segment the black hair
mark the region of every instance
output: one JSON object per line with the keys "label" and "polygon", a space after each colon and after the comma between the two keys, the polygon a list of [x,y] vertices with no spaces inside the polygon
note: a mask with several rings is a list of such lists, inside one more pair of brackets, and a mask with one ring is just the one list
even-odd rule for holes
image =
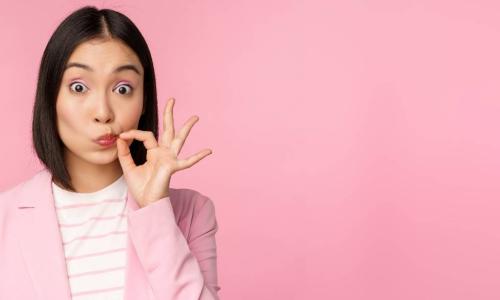
{"label": "black hair", "polygon": [[[139,121],[138,129],[152,132],[158,140],[158,116],[156,82],[152,58],[148,45],[137,27],[128,17],[121,13],[110,9],[98,9],[93,6],[85,6],[73,12],[62,21],[50,38],[43,54],[40,65],[32,121],[32,138],[33,146],[39,159],[52,174],[52,178],[68,190],[75,191],[71,181],[71,178],[64,161],[64,145],[57,131],[56,100],[66,64],[75,48],[83,42],[96,38],[110,38],[117,39],[129,46],[138,57],[143,67],[144,75],[143,113]],[[130,146],[130,151],[134,161],[138,166],[146,161],[146,150],[142,142],[134,140]]]}

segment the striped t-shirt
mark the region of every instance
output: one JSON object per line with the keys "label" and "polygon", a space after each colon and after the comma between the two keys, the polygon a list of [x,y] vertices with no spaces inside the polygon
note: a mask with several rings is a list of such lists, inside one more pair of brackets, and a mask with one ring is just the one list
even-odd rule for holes
{"label": "striped t-shirt", "polygon": [[64,190],[52,182],[52,188],[61,236],[63,243],[70,288],[74,300],[90,299],[95,300],[104,299],[108,300],[123,299],[125,278],[127,231],[126,201],[127,193],[127,186],[123,175],[114,182],[101,190],[91,193],[80,193]]}

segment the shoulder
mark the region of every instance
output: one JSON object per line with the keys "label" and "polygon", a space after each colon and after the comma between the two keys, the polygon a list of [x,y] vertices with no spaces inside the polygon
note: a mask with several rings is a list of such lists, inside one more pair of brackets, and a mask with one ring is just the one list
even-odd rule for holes
{"label": "shoulder", "polygon": [[28,200],[32,199],[34,194],[39,195],[40,191],[40,185],[46,175],[42,171],[38,171],[38,172],[26,179],[0,192],[0,228],[8,222],[17,208],[17,206],[24,204]]}
{"label": "shoulder", "polygon": [[20,199],[24,199],[29,193],[37,190],[37,186],[44,175],[43,171],[38,171],[33,175],[26,179],[0,192],[0,210],[4,211],[3,210],[8,207],[17,203]]}
{"label": "shoulder", "polygon": [[198,212],[202,209],[213,209],[214,205],[210,197],[200,192],[193,189],[185,188],[170,188],[170,199],[173,207],[175,211],[182,212],[182,216],[190,212],[198,211]]}
{"label": "shoulder", "polygon": [[217,224],[215,212],[215,205],[210,197],[198,191],[187,188],[170,188],[170,200],[176,219],[178,225],[187,235],[188,240],[193,237],[192,235],[206,230],[217,229]]}

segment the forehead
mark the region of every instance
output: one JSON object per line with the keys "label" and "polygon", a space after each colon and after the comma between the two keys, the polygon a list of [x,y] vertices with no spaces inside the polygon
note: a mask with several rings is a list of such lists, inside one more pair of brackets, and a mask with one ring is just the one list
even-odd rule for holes
{"label": "forehead", "polygon": [[[137,66],[142,75],[142,66],[139,59],[133,50],[124,43],[115,39],[94,39],[85,42],[76,47],[70,56],[67,64],[76,63],[83,64],[91,67],[94,72],[111,74],[115,68],[122,65],[132,64]],[[83,69],[74,67],[66,69],[67,73],[71,70],[75,71]]]}

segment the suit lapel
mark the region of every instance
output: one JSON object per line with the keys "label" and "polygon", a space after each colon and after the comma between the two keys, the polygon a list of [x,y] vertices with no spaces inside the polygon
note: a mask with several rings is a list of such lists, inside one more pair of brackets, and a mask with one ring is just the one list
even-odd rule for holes
{"label": "suit lapel", "polygon": [[33,178],[25,187],[22,191],[17,207],[17,224],[19,235],[19,245],[29,273],[33,281],[34,286],[41,299],[53,299],[70,300],[71,296],[63,248],[53,198],[51,186],[51,174],[45,169],[33,176]]}
{"label": "suit lapel", "polygon": [[[19,196],[16,221],[19,232],[19,245],[34,286],[41,299],[71,300],[71,296],[64,252],[54,202],[52,190],[52,177],[48,169],[43,169],[30,180],[26,184]],[[146,273],[141,264],[129,235],[127,235],[126,266],[124,300],[134,300],[138,299],[145,300],[154,298]],[[128,211],[139,209],[138,204],[128,191],[126,204]]]}

